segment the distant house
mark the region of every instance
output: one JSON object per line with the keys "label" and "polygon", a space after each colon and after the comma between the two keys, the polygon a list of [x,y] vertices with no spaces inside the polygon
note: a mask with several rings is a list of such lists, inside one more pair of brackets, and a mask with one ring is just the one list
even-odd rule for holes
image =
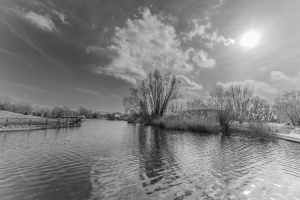
{"label": "distant house", "polygon": [[116,112],[118,113],[107,114],[107,119],[110,120],[120,120],[121,119],[121,115],[123,114]]}
{"label": "distant house", "polygon": [[120,113],[114,113],[114,117],[117,119],[119,119],[120,118],[122,114]]}

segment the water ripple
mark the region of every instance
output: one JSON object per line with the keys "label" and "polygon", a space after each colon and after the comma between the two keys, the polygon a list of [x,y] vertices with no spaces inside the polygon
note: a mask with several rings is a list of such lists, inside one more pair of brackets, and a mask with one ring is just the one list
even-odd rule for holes
{"label": "water ripple", "polygon": [[300,145],[283,140],[267,141],[238,134],[230,136],[212,135],[186,132],[168,131],[153,127],[138,125],[131,125],[124,122],[102,121],[91,121],[84,122],[83,127],[56,130],[0,133],[0,192],[1,200],[28,199],[68,199],[73,200],[80,199],[177,199],[300,199]]}

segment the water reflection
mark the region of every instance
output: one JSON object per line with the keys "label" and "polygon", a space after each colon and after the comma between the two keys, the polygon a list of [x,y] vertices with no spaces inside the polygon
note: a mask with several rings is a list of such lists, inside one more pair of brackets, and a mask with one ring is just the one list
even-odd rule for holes
{"label": "water reflection", "polygon": [[140,162],[140,175],[139,173],[140,178],[143,182],[142,184],[145,188],[146,194],[151,194],[157,191],[166,189],[175,185],[179,185],[181,183],[176,183],[176,179],[181,178],[177,172],[181,170],[171,152],[170,153],[170,148],[167,143],[167,135],[161,133],[162,130],[156,127],[145,127],[141,126],[139,133],[139,149],[141,157]]}
{"label": "water reflection", "polygon": [[300,145],[282,140],[268,141],[237,135],[227,136],[202,134],[185,132],[167,131],[154,127],[138,125],[131,125],[124,122],[104,121],[87,121],[80,128],[21,132],[0,132],[0,190],[1,200],[26,199],[93,199],[202,199],[300,199]]}

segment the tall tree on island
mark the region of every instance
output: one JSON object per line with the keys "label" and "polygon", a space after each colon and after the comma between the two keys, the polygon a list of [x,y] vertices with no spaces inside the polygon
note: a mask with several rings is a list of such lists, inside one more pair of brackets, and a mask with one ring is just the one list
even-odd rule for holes
{"label": "tall tree on island", "polygon": [[215,116],[221,127],[223,132],[226,134],[230,133],[230,128],[234,121],[238,121],[242,122],[245,119],[251,104],[251,101],[253,92],[249,88],[238,85],[231,85],[228,89],[222,85],[216,85],[211,92],[208,98],[208,107],[215,110]]}
{"label": "tall tree on island", "polygon": [[293,125],[295,125],[299,126],[300,124],[300,91],[295,90],[289,92],[287,91],[280,95],[275,99],[274,109],[276,110],[276,113],[282,116],[286,117],[291,121]]}
{"label": "tall tree on island", "polygon": [[176,77],[169,74],[163,75],[156,69],[153,73],[149,73],[146,79],[142,81],[140,85],[135,88],[130,88],[130,96],[123,99],[124,106],[126,111],[133,115],[137,115],[141,117],[146,121],[150,121],[155,118],[163,116],[168,106],[169,102],[176,99],[180,97],[179,90],[180,86],[180,82],[176,78]]}

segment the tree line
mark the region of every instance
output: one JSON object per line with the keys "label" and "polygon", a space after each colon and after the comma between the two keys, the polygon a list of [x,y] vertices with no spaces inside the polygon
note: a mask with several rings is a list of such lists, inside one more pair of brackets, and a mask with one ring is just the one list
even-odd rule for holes
{"label": "tree line", "polygon": [[[27,102],[19,102],[9,97],[5,96],[1,97],[0,98],[0,110],[23,114],[31,114],[37,116],[45,117],[50,118],[57,118],[62,117],[64,112],[67,111],[71,111],[71,109],[67,106],[56,106],[52,108],[38,106]],[[95,111],[83,107],[79,107],[76,111],[78,116],[84,116],[85,118],[92,119],[96,119],[101,117],[104,113],[99,111]]]}
{"label": "tree line", "polygon": [[179,80],[169,74],[163,75],[156,69],[153,73],[149,73],[146,78],[142,81],[140,85],[134,88],[130,88],[130,96],[124,98],[123,101],[126,112],[133,116],[142,118],[146,122],[151,122],[151,120],[162,117],[167,113],[172,113],[184,110],[211,109],[214,113],[215,119],[220,125],[224,132],[228,132],[231,126],[234,122],[253,121],[270,121],[275,113],[280,119],[289,120],[294,125],[300,125],[300,91],[285,92],[277,97],[272,105],[261,97],[255,96],[250,88],[240,85],[232,85],[228,87],[219,84],[214,87],[210,93],[206,101],[199,98],[191,101],[187,101],[185,105],[176,103],[176,102],[181,96],[179,92],[181,85]]}

